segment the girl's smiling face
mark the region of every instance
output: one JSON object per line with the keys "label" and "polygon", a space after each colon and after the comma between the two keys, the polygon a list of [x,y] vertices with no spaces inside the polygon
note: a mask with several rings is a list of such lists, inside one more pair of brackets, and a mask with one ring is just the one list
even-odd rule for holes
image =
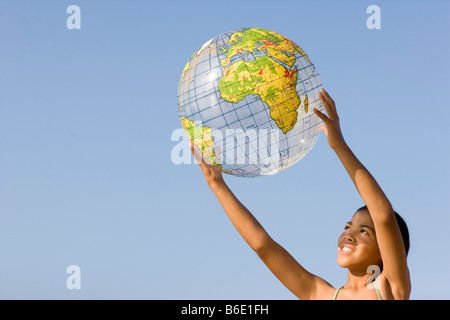
{"label": "girl's smiling face", "polygon": [[367,272],[367,268],[371,265],[376,265],[381,267],[381,256],[377,242],[374,224],[368,211],[366,210],[363,210],[356,212],[350,221],[346,223],[344,231],[340,236],[338,240],[338,252],[337,261],[339,266],[346,268],[357,270],[359,269],[363,272]]}

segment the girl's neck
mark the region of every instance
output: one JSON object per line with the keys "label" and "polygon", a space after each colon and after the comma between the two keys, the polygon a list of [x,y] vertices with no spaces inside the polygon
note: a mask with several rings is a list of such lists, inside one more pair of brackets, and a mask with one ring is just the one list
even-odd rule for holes
{"label": "girl's neck", "polygon": [[369,281],[373,280],[373,274],[369,273],[359,270],[348,269],[348,278],[346,283],[344,287],[357,289],[365,287],[369,284]]}

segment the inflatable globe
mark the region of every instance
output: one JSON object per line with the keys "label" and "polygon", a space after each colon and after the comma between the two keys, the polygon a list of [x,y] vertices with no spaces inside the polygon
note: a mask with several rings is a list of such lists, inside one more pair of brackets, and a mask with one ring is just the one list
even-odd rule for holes
{"label": "inflatable globe", "polygon": [[205,43],[193,53],[182,72],[178,88],[178,111],[182,125],[189,139],[205,161],[225,173],[245,177],[252,177],[275,174],[291,166],[300,160],[312,149],[320,134],[321,120],[312,112],[315,107],[322,111],[323,107],[318,96],[321,84],[318,72],[304,51],[289,39],[273,31],[259,28],[244,28],[220,34]]}

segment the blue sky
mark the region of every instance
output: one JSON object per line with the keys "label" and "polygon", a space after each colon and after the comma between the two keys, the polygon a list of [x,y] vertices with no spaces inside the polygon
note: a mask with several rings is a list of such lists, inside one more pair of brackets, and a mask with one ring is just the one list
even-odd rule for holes
{"label": "blue sky", "polygon": [[[450,232],[449,133],[449,3],[445,1],[299,1],[283,4],[270,1],[0,1],[0,299],[294,299],[237,234],[204,181],[197,165],[173,165],[171,133],[181,126],[177,111],[177,86],[182,69],[192,53],[217,34],[242,27],[254,26],[274,30],[292,40],[305,50],[319,72],[324,86],[336,101],[345,138],[357,156],[375,176],[396,209],[408,223],[411,236],[409,263],[413,288],[411,299],[449,299]],[[226,181],[241,201],[249,208],[275,240],[285,247],[304,267],[337,287],[346,282],[346,271],[336,264],[336,240],[354,211],[363,203],[341,165],[322,134],[313,150],[296,165],[274,176],[247,179],[227,176]],[[81,30],[68,30],[66,8],[73,3],[81,8]],[[371,30],[366,27],[368,5],[377,4],[381,10],[381,30]],[[66,285],[68,265],[79,265],[81,272],[81,289],[69,290]]]}

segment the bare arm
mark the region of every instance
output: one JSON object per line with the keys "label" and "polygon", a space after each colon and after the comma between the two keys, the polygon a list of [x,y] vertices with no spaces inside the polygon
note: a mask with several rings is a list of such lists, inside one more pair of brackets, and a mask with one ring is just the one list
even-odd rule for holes
{"label": "bare arm", "polygon": [[313,299],[319,296],[325,296],[324,291],[331,297],[333,289],[330,285],[320,278],[310,273],[301,266],[285,249],[272,239],[262,226],[246,207],[239,201],[229,188],[225,182],[220,171],[202,161],[200,156],[196,155],[196,151],[192,150],[194,153],[207,182],[222,206],[228,217],[238,232],[278,279],[294,294],[301,299]]}
{"label": "bare arm", "polygon": [[388,282],[394,298],[402,299],[409,297],[410,287],[410,280],[405,251],[401,235],[391,203],[384,193],[375,179],[357,158],[345,142],[340,129],[339,116],[338,118],[335,103],[324,89],[319,95],[322,102],[328,115],[327,116],[316,109],[314,111],[324,122],[322,129],[326,135],[329,145],[335,152],[355,185],[358,191],[368,208],[375,226],[378,244],[383,262],[383,274]]}

